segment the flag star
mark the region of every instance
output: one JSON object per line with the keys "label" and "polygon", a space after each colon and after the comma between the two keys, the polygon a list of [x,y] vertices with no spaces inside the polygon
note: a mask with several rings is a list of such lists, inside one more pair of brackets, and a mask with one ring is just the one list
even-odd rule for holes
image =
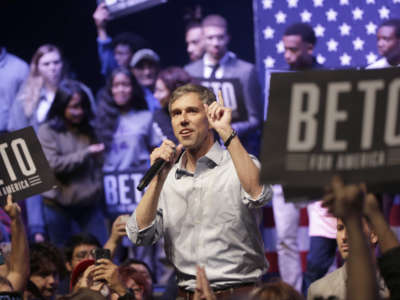
{"label": "flag star", "polygon": [[330,10],[326,12],[327,20],[330,21],[336,21],[337,13],[336,11],[331,8]]}
{"label": "flag star", "polygon": [[284,51],[284,46],[283,41],[280,41],[280,42],[276,44],[276,47],[277,53],[283,53]]}
{"label": "flag star", "polygon": [[346,66],[350,65],[350,62],[352,58],[347,53],[343,53],[342,57],[341,55],[340,58],[341,64],[342,66]]}
{"label": "flag star", "polygon": [[331,38],[327,43],[326,43],[328,47],[328,51],[330,52],[337,51],[338,42],[335,40]]}
{"label": "flag star", "polygon": [[281,23],[285,23],[286,21],[286,17],[288,16],[281,11],[280,11],[276,14],[275,15],[276,23],[280,24]]}
{"label": "flag star", "polygon": [[349,0],[340,0],[340,5],[349,5]]}
{"label": "flag star", "polygon": [[375,35],[376,33],[377,25],[373,23],[371,21],[366,25],[365,26],[366,30],[368,35]]}
{"label": "flag star", "polygon": [[326,60],[326,58],[320,54],[318,54],[316,58],[317,62],[320,64],[324,64]]}
{"label": "flag star", "polygon": [[358,7],[357,7],[352,11],[353,17],[353,19],[356,20],[361,20],[363,16],[363,12],[364,14],[363,10],[362,10]]}
{"label": "flag star", "polygon": [[396,3],[400,3],[400,0],[393,0],[394,5]]}
{"label": "flag star", "polygon": [[366,54],[367,63],[370,64],[374,63],[377,59],[377,55],[374,54],[376,53],[370,52],[367,56]]}
{"label": "flag star", "polygon": [[324,36],[325,28],[321,25],[319,24],[314,28],[315,34],[318,37],[322,37]]}
{"label": "flag star", "polygon": [[365,43],[364,40],[360,39],[360,37],[358,37],[354,40],[353,41],[353,46],[354,50],[363,50],[364,44]]}
{"label": "flag star", "polygon": [[325,0],[313,0],[314,4],[314,7],[323,7],[323,1]]}
{"label": "flag star", "polygon": [[299,0],[287,0],[288,4],[288,7],[291,8],[297,7],[298,3]]}
{"label": "flag star", "polygon": [[378,11],[381,19],[389,19],[389,16],[390,10],[384,6],[382,6]]}
{"label": "flag star", "polygon": [[273,0],[263,0],[263,8],[266,9],[272,9],[273,4]]}
{"label": "flag star", "polygon": [[300,12],[300,17],[301,15],[302,22],[310,22],[311,20],[312,15],[308,10],[304,10],[301,14]]}
{"label": "flag star", "polygon": [[269,26],[267,27],[263,30],[264,38],[267,39],[273,39],[275,30]]}
{"label": "flag star", "polygon": [[340,27],[339,25],[340,35],[342,36],[346,36],[350,35],[351,25],[350,27],[347,23],[343,23]]}
{"label": "flag star", "polygon": [[366,3],[369,4],[375,4],[375,0],[366,0]]}
{"label": "flag star", "polygon": [[273,68],[275,64],[275,59],[270,56],[268,56],[268,57],[264,59],[264,62],[265,68]]}

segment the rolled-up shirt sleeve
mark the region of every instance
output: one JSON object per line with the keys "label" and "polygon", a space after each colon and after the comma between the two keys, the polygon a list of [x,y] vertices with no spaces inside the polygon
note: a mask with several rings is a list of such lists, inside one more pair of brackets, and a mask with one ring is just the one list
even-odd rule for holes
{"label": "rolled-up shirt sleeve", "polygon": [[139,229],[136,218],[136,210],[130,217],[126,225],[126,230],[128,237],[135,245],[139,246],[150,245],[156,243],[160,238],[162,234],[162,218],[163,218],[161,208],[157,212],[156,217],[150,225],[143,229]]}
{"label": "rolled-up shirt sleeve", "polygon": [[[264,184],[263,186],[262,184],[262,190],[260,194],[257,198],[254,198],[245,191],[243,187],[241,187],[241,197],[244,204],[250,208],[258,208],[263,206],[268,203],[272,199],[273,193],[272,186],[268,184]],[[256,158],[252,155],[250,155],[253,161],[256,165],[258,169],[260,169],[261,165],[257,158]]]}

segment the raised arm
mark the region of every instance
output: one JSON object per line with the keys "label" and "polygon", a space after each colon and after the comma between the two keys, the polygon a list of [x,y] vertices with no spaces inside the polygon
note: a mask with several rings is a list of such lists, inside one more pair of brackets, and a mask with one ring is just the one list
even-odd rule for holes
{"label": "raised arm", "polygon": [[349,243],[349,256],[347,262],[348,279],[346,293],[346,299],[351,300],[378,300],[378,286],[376,280],[376,271],[372,261],[370,248],[363,230],[362,219],[362,214],[364,198],[364,193],[362,185],[351,185],[345,186],[340,177],[334,177],[332,181],[332,186],[333,194],[324,198],[324,202],[323,206],[327,206],[330,212],[342,219],[346,227]]}
{"label": "raised arm", "polygon": [[258,168],[242,144],[237,136],[232,137],[233,131],[231,124],[231,116],[232,110],[224,106],[225,105],[220,91],[218,94],[219,101],[205,107],[210,125],[215,129],[225,144],[230,139],[229,145],[227,145],[227,149],[229,152],[233,161],[236,171],[242,186],[247,193],[253,198],[257,198],[262,192],[262,186],[259,182],[259,170]]}
{"label": "raised arm", "polygon": [[11,195],[8,195],[7,199],[7,203],[4,209],[10,217],[11,221],[11,245],[10,266],[9,271],[7,278],[12,284],[15,291],[23,292],[25,288],[27,279],[29,275],[30,266],[29,265],[29,251],[27,238],[25,230],[20,213],[21,209],[17,203],[13,203]]}

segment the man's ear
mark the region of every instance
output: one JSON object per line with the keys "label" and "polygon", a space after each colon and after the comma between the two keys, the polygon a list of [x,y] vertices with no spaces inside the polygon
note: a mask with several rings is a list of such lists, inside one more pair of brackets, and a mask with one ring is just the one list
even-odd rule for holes
{"label": "man's ear", "polygon": [[65,264],[66,268],[68,271],[68,272],[72,272],[73,271],[72,268],[72,264],[71,263],[67,261]]}
{"label": "man's ear", "polygon": [[370,243],[373,243],[371,244],[376,245],[378,242],[378,238],[377,234],[375,234],[372,230],[370,233],[369,240],[370,238]]}
{"label": "man's ear", "polygon": [[307,53],[310,55],[312,55],[314,50],[314,45],[310,43],[307,43]]}

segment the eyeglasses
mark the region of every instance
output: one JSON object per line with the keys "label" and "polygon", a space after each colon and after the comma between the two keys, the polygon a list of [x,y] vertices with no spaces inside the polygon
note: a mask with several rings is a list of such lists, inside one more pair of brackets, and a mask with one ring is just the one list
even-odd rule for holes
{"label": "eyeglasses", "polygon": [[74,258],[78,260],[80,260],[94,258],[94,253],[95,249],[93,249],[89,251],[87,250],[83,250],[76,253],[75,252]]}

